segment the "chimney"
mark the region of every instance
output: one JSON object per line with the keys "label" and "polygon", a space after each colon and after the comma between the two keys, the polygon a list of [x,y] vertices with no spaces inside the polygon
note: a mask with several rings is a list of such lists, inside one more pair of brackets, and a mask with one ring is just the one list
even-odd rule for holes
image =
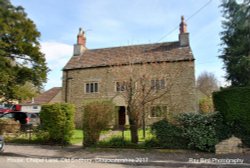
{"label": "chimney", "polygon": [[79,32],[77,36],[77,44],[74,45],[74,54],[72,55],[76,56],[80,56],[86,49],[86,38],[83,30],[81,29],[83,28],[79,28]]}
{"label": "chimney", "polygon": [[179,39],[179,43],[181,47],[189,46],[189,33],[187,31],[187,25],[184,20],[184,16],[181,16],[181,22],[179,26],[179,32],[180,30]]}

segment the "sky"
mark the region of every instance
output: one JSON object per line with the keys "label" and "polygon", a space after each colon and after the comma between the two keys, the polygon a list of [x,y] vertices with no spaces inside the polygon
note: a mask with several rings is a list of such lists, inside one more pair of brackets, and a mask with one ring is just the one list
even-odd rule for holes
{"label": "sky", "polygon": [[219,57],[221,48],[220,33],[222,31],[221,22],[223,20],[220,6],[220,0],[63,0],[11,0],[11,3],[16,6],[21,5],[25,10],[31,20],[33,20],[41,34],[40,42],[42,51],[45,55],[50,71],[48,75],[48,80],[45,86],[45,90],[55,87],[62,86],[62,69],[73,54],[73,46],[76,42],[76,37],[80,26],[85,30],[87,40],[86,45],[89,49],[113,47],[118,46],[164,42],[177,41],[178,39],[180,19],[182,15],[185,17],[190,40],[190,44],[195,58],[195,74],[196,78],[204,71],[214,73],[218,80],[220,85],[226,85],[224,78],[225,74],[222,61]]}

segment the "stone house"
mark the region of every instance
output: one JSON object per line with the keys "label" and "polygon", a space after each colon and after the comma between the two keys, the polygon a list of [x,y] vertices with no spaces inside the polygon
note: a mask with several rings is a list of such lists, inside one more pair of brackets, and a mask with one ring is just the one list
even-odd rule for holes
{"label": "stone house", "polygon": [[[197,107],[195,90],[194,59],[189,43],[189,34],[187,31],[187,26],[182,16],[180,27],[179,40],[174,42],[168,42],[148,44],[95,49],[88,49],[86,46],[86,38],[81,28],[77,37],[77,42],[74,46],[74,51],[73,55],[63,69],[63,82],[62,99],[66,102],[75,104],[76,108],[75,122],[77,127],[81,127],[82,114],[81,109],[84,100],[101,99],[107,99],[111,100],[115,103],[119,110],[113,122],[113,125],[128,124],[128,118],[126,109],[127,103],[126,99],[122,93],[124,90],[124,80],[129,74],[128,67],[132,65],[136,68],[134,76],[146,71],[148,77],[146,82],[150,84],[155,91],[167,89],[168,88],[167,92],[148,105],[146,109],[146,125],[149,125],[165,116],[169,113],[175,114],[185,112],[195,112]],[[118,71],[112,71],[115,67]]]}
{"label": "stone house", "polygon": [[62,88],[60,87],[54,87],[42,93],[31,100],[20,103],[22,106],[22,111],[31,112],[40,112],[41,110],[41,106],[44,104],[56,103],[60,103],[63,102],[62,99]]}

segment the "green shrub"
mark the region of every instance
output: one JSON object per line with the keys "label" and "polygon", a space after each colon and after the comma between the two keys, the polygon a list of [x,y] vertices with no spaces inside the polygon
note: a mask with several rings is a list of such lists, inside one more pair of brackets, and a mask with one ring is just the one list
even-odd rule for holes
{"label": "green shrub", "polygon": [[12,119],[5,119],[1,118],[0,121],[0,135],[3,135],[5,133],[17,133],[20,129],[20,124]]}
{"label": "green shrub", "polygon": [[225,136],[220,132],[224,130],[220,130],[219,126],[221,121],[220,118],[219,114],[214,113],[208,114],[185,113],[186,114],[183,114],[179,115],[178,119],[182,128],[184,134],[183,134],[188,140],[188,147],[191,149],[198,149],[198,150],[211,152],[215,150],[215,145],[219,142],[219,138]]}
{"label": "green shrub", "polygon": [[35,133],[36,137],[38,142],[49,142],[50,138],[50,136],[49,132],[41,130],[37,130]]}
{"label": "green shrub", "polygon": [[224,121],[234,135],[242,139],[243,143],[248,146],[250,146],[250,87],[236,87],[234,88],[230,88],[224,89],[213,94],[213,98],[214,102],[215,110],[221,112],[222,116],[223,114]]}
{"label": "green shrub", "polygon": [[110,101],[94,101],[92,102],[86,103],[83,108],[83,122],[84,142],[84,146],[89,146],[97,144],[98,141],[100,136],[101,131],[106,129],[108,126],[108,125],[112,120],[114,116],[115,109],[115,105]]}
{"label": "green shrub", "polygon": [[40,114],[42,125],[41,127],[42,131],[48,132],[48,134],[46,134],[45,139],[48,139],[49,142],[59,144],[68,144],[73,134],[74,126],[74,114],[75,110],[73,105],[69,104],[61,103],[57,103],[53,104],[43,105]]}
{"label": "green shrub", "polygon": [[182,129],[176,126],[171,124],[167,121],[165,120],[161,120],[161,121],[154,123],[151,128],[152,129],[152,133],[156,136],[156,139],[160,145],[160,147],[175,149],[186,148],[187,144],[186,139],[183,135],[183,133]]}
{"label": "green shrub", "polygon": [[205,97],[199,100],[199,109],[201,113],[205,113],[214,112],[213,102],[211,97]]}
{"label": "green shrub", "polygon": [[150,139],[146,139],[144,143],[144,147],[149,148],[161,147],[161,146],[157,139],[156,138],[152,138]]}
{"label": "green shrub", "polygon": [[103,147],[116,147],[120,148],[131,147],[135,148],[136,146],[136,144],[129,142],[131,141],[125,140],[121,137],[119,136],[115,136],[111,138],[111,139],[103,141],[100,141],[98,144],[98,146]]}

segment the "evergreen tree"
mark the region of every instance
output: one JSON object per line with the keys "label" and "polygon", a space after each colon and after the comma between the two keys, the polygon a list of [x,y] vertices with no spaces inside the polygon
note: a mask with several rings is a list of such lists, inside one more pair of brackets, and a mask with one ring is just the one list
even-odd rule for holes
{"label": "evergreen tree", "polygon": [[38,40],[41,34],[37,30],[36,25],[28,17],[24,10],[21,6],[16,7],[11,4],[9,0],[0,0],[0,97],[3,97],[7,99],[14,99],[20,97],[15,90],[15,88],[23,86],[27,82],[29,82],[35,86],[35,87],[42,88],[43,83],[46,82],[48,69],[45,58],[43,53],[40,52],[40,45]]}
{"label": "evergreen tree", "polygon": [[239,3],[235,0],[223,0],[221,5],[223,14],[223,16],[225,19],[222,24],[224,31],[221,33],[222,37],[221,37],[223,49],[222,56],[218,56],[223,60],[227,75],[226,74],[226,79],[231,82],[232,86],[245,86],[250,85],[250,0],[245,0],[241,3]]}

